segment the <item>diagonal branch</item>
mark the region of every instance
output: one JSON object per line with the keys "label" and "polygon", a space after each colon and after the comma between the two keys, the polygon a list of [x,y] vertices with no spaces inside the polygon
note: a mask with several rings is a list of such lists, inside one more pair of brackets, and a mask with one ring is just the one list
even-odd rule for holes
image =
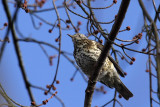
{"label": "diagonal branch", "polygon": [[25,84],[26,87],[28,91],[29,96],[32,102],[33,101],[34,101],[33,95],[32,94],[30,85],[27,78],[23,62],[20,49],[17,39],[17,37],[13,23],[10,13],[7,3],[7,0],[3,0],[2,2],[4,6],[4,9],[6,13],[8,19],[9,25],[9,29],[10,27],[13,39],[13,43],[15,48],[15,50],[17,57],[20,69],[21,69],[21,71]]}
{"label": "diagonal branch", "polygon": [[110,48],[111,50],[112,43],[115,39],[121,26],[122,22],[124,18],[128,7],[130,2],[130,0],[122,0],[121,5],[119,9],[119,11],[116,19],[114,25],[113,25],[110,33],[109,38],[110,41],[105,42],[105,44],[102,52],[98,60],[98,61],[95,66],[94,72],[90,79],[89,78],[88,85],[86,91],[85,98],[84,107],[91,107],[92,99],[93,94],[96,83],[97,80],[102,66],[103,66],[105,60],[109,53]]}

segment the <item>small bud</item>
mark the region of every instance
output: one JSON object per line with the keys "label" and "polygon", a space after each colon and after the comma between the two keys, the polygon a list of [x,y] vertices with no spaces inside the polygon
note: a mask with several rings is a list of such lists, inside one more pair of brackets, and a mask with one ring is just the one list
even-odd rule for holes
{"label": "small bud", "polygon": [[61,82],[58,80],[56,80],[56,84],[59,84]]}
{"label": "small bud", "polygon": [[50,85],[46,85],[46,88],[51,88],[51,86]]}
{"label": "small bud", "polygon": [[150,72],[147,68],[146,72]]}
{"label": "small bud", "polygon": [[142,33],[137,34],[140,35],[142,36]]}
{"label": "small bud", "polygon": [[45,91],[44,94],[47,95],[48,93],[48,91]]}
{"label": "small bud", "polygon": [[141,39],[142,37],[142,33],[139,33],[138,35],[138,39]]}
{"label": "small bud", "polygon": [[69,29],[71,27],[68,25],[65,27]]}
{"label": "small bud", "polygon": [[70,20],[66,20],[66,23],[71,23],[71,21]]}
{"label": "small bud", "polygon": [[43,4],[47,1],[45,0],[41,0],[41,4],[42,2]]}
{"label": "small bud", "polygon": [[145,52],[147,50],[143,48],[142,51]]}
{"label": "small bud", "polygon": [[60,24],[57,24],[57,27],[60,27]]}
{"label": "small bud", "polygon": [[71,78],[70,81],[73,81],[75,79]]}
{"label": "small bud", "polygon": [[138,39],[142,39],[142,36],[138,36]]}
{"label": "small bud", "polygon": [[113,0],[113,4],[114,2],[116,5],[117,1],[118,0]]}
{"label": "small bud", "polygon": [[103,40],[101,38],[100,43],[103,43]]}
{"label": "small bud", "polygon": [[108,91],[103,91],[104,94],[108,93],[106,92]]}
{"label": "small bud", "polygon": [[39,25],[41,26],[42,24],[40,21]]}
{"label": "small bud", "polygon": [[121,57],[122,61],[125,57],[123,56]]}
{"label": "small bud", "polygon": [[123,46],[125,44],[122,43],[119,45]]}
{"label": "small bud", "polygon": [[133,61],[130,61],[130,65],[134,64],[133,63]]}
{"label": "small bud", "polygon": [[4,26],[8,26],[8,23],[4,23]]}
{"label": "small bud", "polygon": [[127,25],[126,30],[130,31],[128,30],[131,30],[130,26],[128,26]]}
{"label": "small bud", "polygon": [[56,37],[55,42],[58,42],[59,40],[59,38],[57,38]]}
{"label": "small bud", "polygon": [[35,101],[31,102],[31,105],[35,106],[37,104],[34,102]]}
{"label": "small bud", "polygon": [[59,93],[57,92],[56,90],[55,94]]}
{"label": "small bud", "polygon": [[42,103],[45,105],[46,105],[47,101],[45,99]]}
{"label": "small bud", "polygon": [[78,25],[81,25],[83,23],[80,21],[78,21]]}
{"label": "small bud", "polygon": [[127,74],[127,72],[124,72],[125,77]]}
{"label": "small bud", "polygon": [[47,32],[52,33],[52,29],[48,29],[50,30]]}
{"label": "small bud", "polygon": [[54,86],[51,88],[54,90],[58,89]]}
{"label": "small bud", "polygon": [[133,56],[131,60],[134,62],[136,60]]}
{"label": "small bud", "polygon": [[120,93],[118,97],[121,98],[122,98],[122,95]]}
{"label": "small bud", "polygon": [[41,9],[44,3],[40,2],[38,4]]}

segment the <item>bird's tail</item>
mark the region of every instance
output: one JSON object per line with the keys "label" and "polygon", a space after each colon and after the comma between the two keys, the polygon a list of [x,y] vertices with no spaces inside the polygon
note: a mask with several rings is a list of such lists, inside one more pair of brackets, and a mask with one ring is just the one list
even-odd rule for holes
{"label": "bird's tail", "polygon": [[[133,95],[129,90],[122,82],[121,80],[117,82],[116,82],[115,86],[116,90],[117,91],[127,100],[131,97],[133,97]],[[118,84],[117,85],[117,83],[118,83]]]}

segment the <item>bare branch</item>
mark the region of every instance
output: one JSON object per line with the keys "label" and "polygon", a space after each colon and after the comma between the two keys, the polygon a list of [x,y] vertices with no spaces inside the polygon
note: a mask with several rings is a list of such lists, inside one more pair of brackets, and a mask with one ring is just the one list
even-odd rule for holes
{"label": "bare branch", "polygon": [[109,51],[112,45],[112,43],[114,41],[117,35],[121,25],[126,13],[128,7],[130,2],[130,0],[123,0],[119,9],[118,15],[116,19],[115,20],[114,26],[113,24],[109,37],[109,40],[113,41],[111,42],[109,41],[106,42],[104,46],[103,50],[98,60],[98,61],[95,66],[94,72],[90,79],[89,78],[88,85],[86,91],[84,106],[85,107],[91,107],[92,98],[95,86],[100,72],[101,68],[103,65],[105,60],[109,53]]}
{"label": "bare branch", "polygon": [[23,62],[21,53],[17,39],[17,37],[13,23],[11,17],[9,9],[7,4],[7,0],[3,0],[3,3],[7,17],[8,18],[9,26],[10,27],[13,38],[14,45],[15,49],[19,64],[19,66],[21,70],[21,71],[25,84],[26,87],[31,101],[35,101],[31,91],[30,85],[27,78]]}

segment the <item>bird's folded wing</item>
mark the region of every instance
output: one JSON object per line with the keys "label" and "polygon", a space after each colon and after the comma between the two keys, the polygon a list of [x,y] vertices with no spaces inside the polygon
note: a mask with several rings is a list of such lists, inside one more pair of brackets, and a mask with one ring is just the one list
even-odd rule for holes
{"label": "bird's folded wing", "polygon": [[[124,72],[120,67],[116,61],[109,55],[108,56],[109,60],[111,61],[116,69],[120,76],[124,77]],[[103,46],[102,44],[101,46],[101,44],[97,42],[97,46],[102,52]]]}
{"label": "bird's folded wing", "polygon": [[123,77],[124,77],[124,72],[120,67],[116,61],[109,55],[108,56],[109,60],[111,61],[119,74]]}

